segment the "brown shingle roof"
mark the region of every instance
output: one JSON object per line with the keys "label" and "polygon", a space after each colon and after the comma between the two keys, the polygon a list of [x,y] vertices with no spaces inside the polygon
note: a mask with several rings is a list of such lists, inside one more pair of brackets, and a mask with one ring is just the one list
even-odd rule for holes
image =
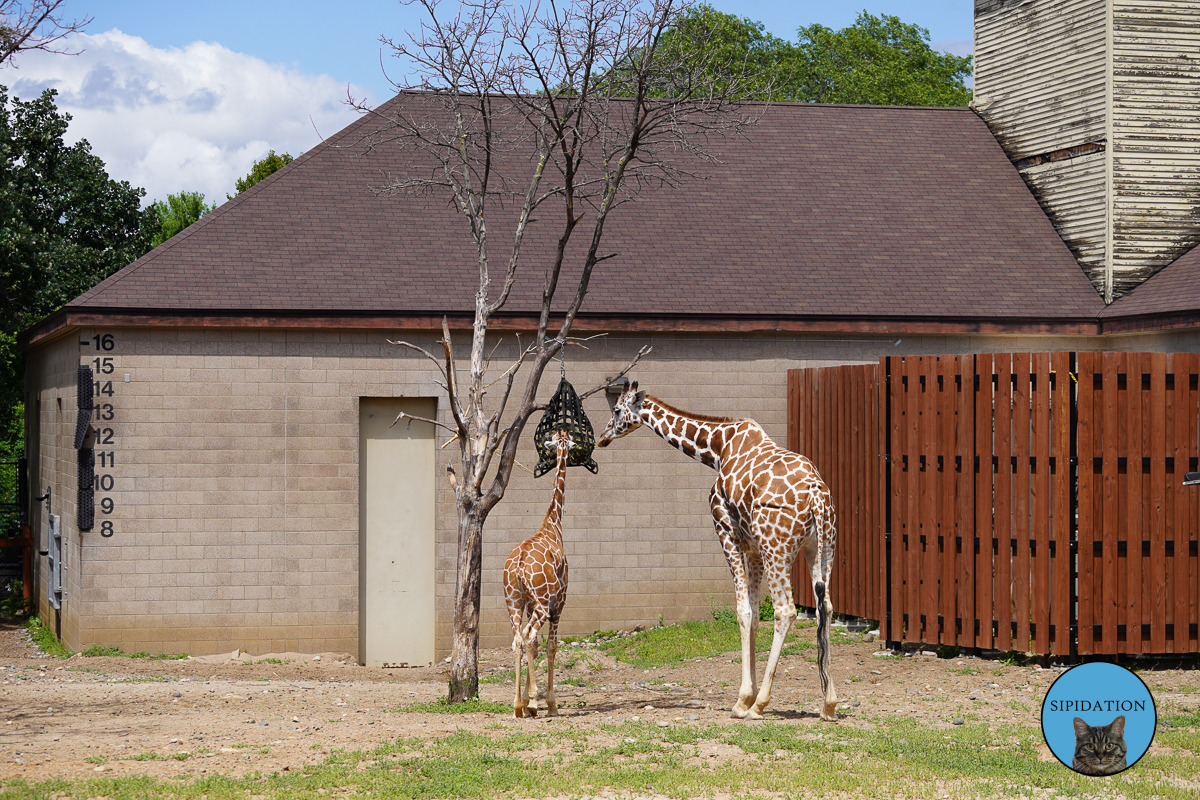
{"label": "brown shingle roof", "polygon": [[1200,246],[1195,246],[1126,295],[1116,301],[1101,312],[1101,319],[1107,322],[1154,315],[1193,314],[1200,310]]}
{"label": "brown shingle roof", "polygon": [[[669,318],[699,316],[1095,320],[1103,304],[983,122],[969,109],[775,104],[742,137],[709,143],[722,162],[696,166],[708,179],[650,191],[611,215],[603,249],[621,254],[597,267],[584,313]],[[393,146],[365,156],[355,144],[373,122],[365,117],[77,299],[68,308],[87,309],[358,313],[439,313],[471,310],[477,269],[465,222],[439,198],[377,197],[370,189],[384,173],[411,172],[411,157]],[[523,276],[508,310],[534,310],[558,228],[555,213],[542,210],[525,245]],[[508,237],[493,232],[494,257],[504,258]],[[591,231],[581,227],[575,237],[582,242]]]}

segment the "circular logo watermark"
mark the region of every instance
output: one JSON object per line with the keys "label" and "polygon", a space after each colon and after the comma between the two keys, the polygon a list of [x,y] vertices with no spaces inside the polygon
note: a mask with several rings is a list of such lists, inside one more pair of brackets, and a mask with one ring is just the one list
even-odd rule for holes
{"label": "circular logo watermark", "polygon": [[1135,764],[1150,746],[1156,729],[1157,713],[1152,695],[1142,680],[1131,671],[1114,664],[1096,662],[1076,666],[1058,677],[1047,692],[1041,711],[1041,726],[1046,743],[1058,760],[1080,774],[1101,776],[1115,774]]}

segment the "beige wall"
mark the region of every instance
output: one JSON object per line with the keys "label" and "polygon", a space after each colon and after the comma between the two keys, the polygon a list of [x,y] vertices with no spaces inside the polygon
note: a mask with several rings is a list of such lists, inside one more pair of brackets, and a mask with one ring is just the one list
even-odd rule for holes
{"label": "beige wall", "polygon": [[[34,543],[34,580],[37,587],[38,614],[65,642],[77,641],[82,622],[81,541],[75,518],[77,501],[77,452],[73,447],[78,408],[76,379],[79,363],[78,346],[73,337],[67,337],[40,349],[36,358],[29,359],[26,375],[26,436],[31,496],[51,495],[48,501],[34,503],[30,514],[30,528]],[[59,515],[65,555],[66,573],[63,580],[67,598],[59,610],[52,609],[47,601],[48,563],[38,552],[47,548],[50,514]]]}
{"label": "beige wall", "polygon": [[[420,356],[385,343],[399,332],[111,329],[114,387],[113,447],[115,466],[96,469],[114,475],[114,491],[97,493],[97,528],[81,535],[74,521],[74,369],[97,354],[77,344],[98,331],[75,331],[30,353],[26,387],[40,399],[31,445],[37,452],[34,487],[51,485],[69,542],[71,581],[61,629],[67,645],[77,649],[96,643],[154,652],[359,651],[358,401],[360,397],[439,397],[435,371]],[[643,430],[596,454],[599,475],[573,468],[568,475],[564,529],[572,581],[562,627],[565,634],[701,616],[731,601],[731,583],[707,513],[707,493],[714,475]],[[877,355],[1059,349],[1197,349],[1194,332],[1113,340],[975,337],[872,337],[769,335],[615,335],[569,351],[566,375],[581,393],[614,373],[644,343],[655,348],[632,375],[651,393],[695,412],[755,417],[777,440],[786,441],[786,369],[876,360]],[[551,484],[519,469],[488,525],[484,546],[483,647],[506,646],[511,638],[500,590],[502,562],[514,545],[534,532],[545,514]],[[456,552],[456,518],[444,468],[456,451],[454,444],[437,452],[437,644],[439,658],[448,650]],[[598,434],[608,419],[604,394],[593,395],[585,404]],[[505,366],[516,351],[510,336],[496,353],[494,363]],[[527,435],[520,460],[531,469],[537,459]],[[557,385],[557,365],[544,379],[544,396]],[[98,508],[105,495],[117,504],[109,517]],[[410,340],[432,348],[434,337],[421,333]],[[98,533],[105,519],[114,522],[113,537]],[[437,404],[442,421],[449,422],[445,403]]]}

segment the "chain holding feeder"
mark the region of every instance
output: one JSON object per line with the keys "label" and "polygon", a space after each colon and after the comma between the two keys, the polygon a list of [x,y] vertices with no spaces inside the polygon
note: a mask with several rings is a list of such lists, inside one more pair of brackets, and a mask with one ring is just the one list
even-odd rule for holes
{"label": "chain holding feeder", "polygon": [[571,383],[567,381],[565,375],[564,342],[560,354],[560,383],[535,431],[535,447],[540,459],[533,473],[535,478],[540,477],[555,467],[557,460],[556,449],[547,443],[557,431],[564,430],[568,432],[573,443],[568,455],[567,466],[584,466],[594,474],[598,471],[598,465],[591,457],[595,447],[594,432],[580,400]]}

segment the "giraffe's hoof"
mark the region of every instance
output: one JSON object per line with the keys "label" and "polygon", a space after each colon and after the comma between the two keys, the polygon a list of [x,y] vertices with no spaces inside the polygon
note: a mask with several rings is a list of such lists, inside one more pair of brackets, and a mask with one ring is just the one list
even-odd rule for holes
{"label": "giraffe's hoof", "polygon": [[836,702],[824,703],[821,715],[822,719],[826,721],[836,722],[838,719],[836,712]]}
{"label": "giraffe's hoof", "polygon": [[752,708],[747,711],[744,717],[745,720],[755,721],[756,720],[763,720],[763,715],[759,712]]}
{"label": "giraffe's hoof", "polygon": [[526,713],[528,717],[535,718],[538,716],[536,707],[531,706],[526,709]]}
{"label": "giraffe's hoof", "polygon": [[524,716],[524,711],[521,707],[517,706],[514,709],[514,714],[515,718],[520,719]]}
{"label": "giraffe's hoof", "polygon": [[731,711],[731,718],[736,719],[745,719],[750,712],[751,711],[747,708],[739,706],[735,706]]}

